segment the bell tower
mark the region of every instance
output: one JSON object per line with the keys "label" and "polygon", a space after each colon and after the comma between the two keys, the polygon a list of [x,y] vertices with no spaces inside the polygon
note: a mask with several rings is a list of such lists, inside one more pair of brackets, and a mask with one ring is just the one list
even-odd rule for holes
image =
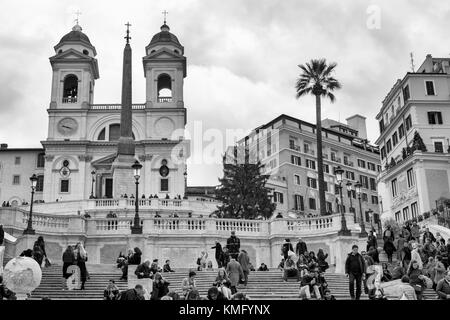
{"label": "bell tower", "polygon": [[77,22],[70,32],[62,37],[58,44],[54,48],[56,55],[50,58],[53,74],[50,109],[88,109],[89,105],[93,103],[95,80],[99,79],[99,74],[98,63],[96,57],[97,53],[95,48],[91,43],[87,35],[82,32],[82,28]]}
{"label": "bell tower", "polygon": [[184,108],[183,91],[183,83],[186,76],[186,58],[184,55],[184,48],[180,43],[177,37],[171,33],[168,25],[165,20],[160,32],[154,35],[150,43],[146,48],[146,55],[143,59],[143,63],[146,80],[146,104],[147,108]]}

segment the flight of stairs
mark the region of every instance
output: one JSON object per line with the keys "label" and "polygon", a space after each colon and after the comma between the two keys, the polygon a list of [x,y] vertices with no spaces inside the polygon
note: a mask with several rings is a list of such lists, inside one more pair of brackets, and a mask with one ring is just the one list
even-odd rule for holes
{"label": "flight of stairs", "polygon": [[[45,297],[54,300],[99,300],[103,299],[103,291],[106,287],[110,279],[114,279],[120,290],[127,290],[127,282],[119,280],[122,272],[113,265],[88,265],[91,279],[86,282],[86,290],[63,291],[61,275],[63,267],[54,265],[50,267],[43,269],[43,278],[40,286],[32,293],[31,300],[39,300]],[[252,300],[294,300],[299,299],[298,295],[299,291],[299,284],[293,279],[283,283],[281,270],[273,270],[265,272],[252,272],[249,277],[249,281],[247,287],[239,286],[238,290],[249,295]],[[337,300],[345,300],[349,299],[348,285],[348,280],[346,276],[342,274],[328,273],[326,277],[330,290]],[[217,271],[202,271],[197,273],[197,288],[202,296],[206,296],[208,291],[215,279]],[[187,277],[189,269],[180,269],[173,273],[164,273],[163,275],[170,283],[169,289],[175,291],[181,295],[181,285],[183,278]],[[431,290],[427,290],[426,295],[427,299],[435,299],[436,294]],[[361,300],[367,300],[368,296],[363,294]]]}

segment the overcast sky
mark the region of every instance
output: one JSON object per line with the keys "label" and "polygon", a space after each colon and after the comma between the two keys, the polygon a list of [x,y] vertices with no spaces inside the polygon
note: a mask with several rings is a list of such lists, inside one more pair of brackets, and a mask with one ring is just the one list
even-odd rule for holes
{"label": "overcast sky", "polygon": [[[384,98],[397,79],[402,77],[411,67],[409,53],[414,52],[417,68],[427,55],[449,57],[450,2],[437,0],[354,1],[286,0],[219,0],[73,1],[50,0],[32,1],[16,0],[2,3],[0,17],[0,142],[6,142],[11,147],[38,147],[47,134],[47,109],[50,101],[51,69],[48,58],[54,54],[53,48],[64,34],[71,30],[76,10],[81,10],[80,24],[97,50],[100,74],[95,90],[95,103],[120,103],[124,23],[130,20],[134,63],[133,70],[133,103],[145,103],[145,82],[142,65],[145,47],[163,23],[162,10],[168,10],[168,25],[184,46],[188,64],[187,77],[185,81],[185,104],[188,110],[188,127],[192,127],[194,121],[203,121],[203,129],[243,129],[247,131],[269,121],[283,113],[311,122],[315,121],[313,98],[295,99],[295,81],[299,73],[298,65],[314,58],[322,58],[339,63],[335,75],[343,84],[335,104],[324,102],[323,117],[343,120],[356,113],[366,116],[369,139],[375,141],[379,132],[375,117]],[[221,165],[189,165],[189,185],[215,185],[221,172]],[[380,21],[376,20],[376,8],[380,9]]]}

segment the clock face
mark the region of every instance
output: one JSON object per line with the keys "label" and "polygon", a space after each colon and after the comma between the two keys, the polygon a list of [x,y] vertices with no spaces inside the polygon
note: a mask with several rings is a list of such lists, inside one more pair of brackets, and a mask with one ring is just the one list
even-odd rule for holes
{"label": "clock face", "polygon": [[75,133],[77,131],[78,127],[78,123],[74,119],[70,118],[65,118],[61,120],[60,120],[58,124],[58,130],[61,134],[66,135],[71,135]]}

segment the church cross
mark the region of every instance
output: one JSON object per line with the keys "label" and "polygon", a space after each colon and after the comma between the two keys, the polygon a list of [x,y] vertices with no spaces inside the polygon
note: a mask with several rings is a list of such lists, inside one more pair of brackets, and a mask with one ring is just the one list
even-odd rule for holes
{"label": "church cross", "polygon": [[128,36],[124,37],[127,41],[127,44],[129,44],[129,41],[131,38],[129,34],[130,34],[129,28],[131,25],[128,21],[127,24],[124,25],[127,26],[127,32],[126,30],[127,35]]}
{"label": "church cross", "polygon": [[76,17],[75,21],[78,26],[79,24],[79,16],[83,13],[79,11],[81,10],[77,10],[74,14],[76,15]]}
{"label": "church cross", "polygon": [[168,12],[165,10],[161,13],[164,15],[164,24],[166,24],[166,20]]}

